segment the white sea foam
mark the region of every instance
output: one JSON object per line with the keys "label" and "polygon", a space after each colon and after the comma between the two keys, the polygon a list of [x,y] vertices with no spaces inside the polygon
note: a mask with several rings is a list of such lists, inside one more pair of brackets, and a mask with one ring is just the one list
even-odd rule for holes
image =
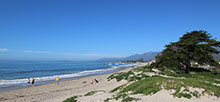
{"label": "white sea foam", "polygon": [[[98,74],[104,72],[106,72],[120,68],[123,68],[135,66],[138,64],[125,64],[121,65],[117,64],[118,65],[120,66],[112,66],[111,68],[103,69],[91,70],[83,71],[78,73],[68,74],[58,75],[50,76],[40,77],[36,77],[34,78],[36,82],[43,81],[55,80],[55,79],[57,76],[62,79],[63,77],[63,79],[66,78],[71,78],[84,76],[89,75]],[[27,79],[25,78],[26,79],[21,79],[5,80],[0,80],[0,86],[9,85],[18,84],[27,83]]]}

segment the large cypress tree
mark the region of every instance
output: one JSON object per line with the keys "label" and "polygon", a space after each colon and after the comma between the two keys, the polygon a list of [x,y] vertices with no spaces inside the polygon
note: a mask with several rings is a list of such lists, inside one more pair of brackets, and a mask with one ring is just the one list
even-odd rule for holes
{"label": "large cypress tree", "polygon": [[220,47],[220,42],[215,39],[212,39],[212,36],[208,33],[205,31],[193,31],[185,34],[180,38],[178,42],[170,43],[170,44],[165,46],[166,48],[160,55],[156,56],[156,62],[151,65],[154,67],[164,69],[168,68],[173,70],[176,71],[182,71],[186,73],[189,73],[191,66],[191,62],[196,62],[201,65],[209,65],[219,67],[219,66],[218,62],[214,60],[213,54],[217,54],[220,53],[217,49],[216,51],[216,47]]}

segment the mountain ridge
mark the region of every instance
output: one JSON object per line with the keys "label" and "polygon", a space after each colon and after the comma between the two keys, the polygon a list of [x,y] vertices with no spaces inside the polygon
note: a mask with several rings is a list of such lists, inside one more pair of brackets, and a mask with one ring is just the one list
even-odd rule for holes
{"label": "mountain ridge", "polygon": [[127,57],[121,58],[103,58],[96,60],[99,61],[128,61],[131,60],[129,61],[134,60],[138,60],[142,58],[144,59],[144,61],[154,60],[155,59],[155,55],[156,56],[161,52],[146,52],[142,54],[137,54],[131,55]]}

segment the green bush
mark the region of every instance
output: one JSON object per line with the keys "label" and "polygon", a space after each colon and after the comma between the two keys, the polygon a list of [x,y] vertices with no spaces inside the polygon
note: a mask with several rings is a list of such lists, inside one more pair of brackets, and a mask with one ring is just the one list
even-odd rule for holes
{"label": "green bush", "polygon": [[78,98],[78,96],[74,96],[70,98],[68,98],[62,102],[77,102],[76,98]]}
{"label": "green bush", "polygon": [[83,96],[89,96],[93,95],[97,93],[97,91],[92,91],[87,93]]}

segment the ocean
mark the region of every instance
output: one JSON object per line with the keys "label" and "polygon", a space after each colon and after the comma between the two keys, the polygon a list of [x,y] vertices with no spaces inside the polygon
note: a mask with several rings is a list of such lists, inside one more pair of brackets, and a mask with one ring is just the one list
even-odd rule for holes
{"label": "ocean", "polygon": [[103,62],[83,61],[0,61],[0,91],[3,90],[7,90],[17,88],[26,87],[27,85],[27,78],[31,78],[30,79],[34,78],[35,80],[36,85],[44,84],[48,83],[55,82],[55,78],[58,76],[61,80],[61,81],[65,80],[69,80],[77,78],[90,76],[104,74],[120,70],[124,68],[133,67],[131,66],[136,66],[137,64],[114,63],[107,62]]}

